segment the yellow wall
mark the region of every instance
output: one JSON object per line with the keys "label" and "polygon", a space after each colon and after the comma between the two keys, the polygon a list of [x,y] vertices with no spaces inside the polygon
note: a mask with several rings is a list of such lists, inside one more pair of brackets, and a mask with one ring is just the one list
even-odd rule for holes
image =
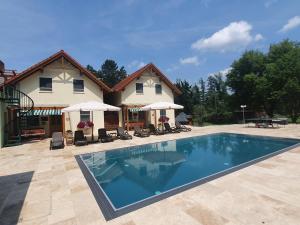
{"label": "yellow wall", "polygon": [[[174,96],[173,92],[164,82],[160,80],[158,76],[152,73],[148,72],[144,72],[144,73],[140,78],[133,81],[127,86],[123,92],[117,93],[115,97],[116,105],[145,105],[157,102],[169,102],[174,103]],[[169,123],[174,126],[175,122],[175,114],[174,110],[167,110],[166,113],[169,118],[170,118]],[[143,94],[136,93],[136,83],[143,83]],[[155,84],[162,84],[162,94],[156,94],[155,89]],[[151,123],[155,123],[154,112],[151,112],[152,115],[148,114],[150,118]],[[156,118],[159,119],[160,115],[158,109]]]}
{"label": "yellow wall", "polygon": [[[80,71],[65,60],[63,64],[61,60],[57,60],[44,68],[43,71],[39,71],[19,82],[18,87],[19,89],[33,99],[35,107],[65,107],[82,102],[93,100],[103,102],[103,93],[97,84],[84,75],[80,74]],[[80,120],[80,112],[73,112],[65,115],[65,128],[66,130],[70,129],[74,131],[77,129],[77,125]],[[42,91],[39,88],[39,77],[52,77],[52,92]],[[104,128],[104,117],[103,112],[94,112],[94,134],[97,135],[97,128]],[[73,79],[80,79],[84,80],[84,93],[77,93],[73,91]]]}

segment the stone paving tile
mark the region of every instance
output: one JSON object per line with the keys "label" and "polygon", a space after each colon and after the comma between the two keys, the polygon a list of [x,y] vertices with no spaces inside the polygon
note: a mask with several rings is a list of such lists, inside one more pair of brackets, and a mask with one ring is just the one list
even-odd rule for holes
{"label": "stone paving tile", "polygon": [[[113,225],[166,224],[212,225],[217,224],[233,225],[246,224],[298,225],[300,220],[300,156],[300,147],[294,149],[261,162],[186,191],[109,221],[105,220],[83,175],[75,159],[74,155],[142,144],[219,132],[227,132],[280,137],[300,138],[300,125],[291,125],[278,129],[268,129],[246,128],[242,125],[225,125],[194,128],[192,132],[160,136],[152,136],[148,138],[134,138],[128,141],[118,140],[112,143],[95,144],[81,147],[67,146],[63,150],[49,151],[49,138],[38,142],[28,143],[18,146],[1,149],[0,154],[0,176],[6,179],[0,179],[0,224],[39,225],[96,225],[109,224]],[[33,173],[32,178],[17,174]],[[12,185],[8,185],[8,179]]]}

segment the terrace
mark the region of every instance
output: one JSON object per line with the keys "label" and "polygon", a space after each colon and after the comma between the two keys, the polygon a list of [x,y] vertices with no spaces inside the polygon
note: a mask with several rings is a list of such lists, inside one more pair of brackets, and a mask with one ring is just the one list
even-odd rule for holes
{"label": "terrace", "polygon": [[195,127],[192,132],[188,132],[159,136],[151,136],[147,138],[135,138],[126,141],[117,140],[112,143],[100,143],[80,147],[66,146],[63,150],[49,151],[49,138],[39,142],[25,144],[20,146],[5,148],[0,152],[0,182],[1,186],[0,195],[0,224],[51,224],[55,225],[64,224],[121,224],[125,225],[144,224],[297,224],[300,220],[300,199],[298,194],[300,189],[300,147],[291,150],[230,174],[180,193],[109,221],[106,221],[74,157],[79,154],[114,149],[114,148],[130,146],[219,132],[224,132],[294,138],[300,138],[299,130],[300,125],[290,125],[277,129],[267,129],[247,128],[240,125],[225,125],[222,126]]}

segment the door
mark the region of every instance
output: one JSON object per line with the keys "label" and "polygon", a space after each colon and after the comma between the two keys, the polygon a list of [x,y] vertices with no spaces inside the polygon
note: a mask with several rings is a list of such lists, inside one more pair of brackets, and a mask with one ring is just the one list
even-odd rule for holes
{"label": "door", "polygon": [[61,132],[63,131],[62,122],[62,116],[60,115],[57,115],[53,116],[49,116],[49,133],[50,137],[52,137],[52,133],[55,132]]}

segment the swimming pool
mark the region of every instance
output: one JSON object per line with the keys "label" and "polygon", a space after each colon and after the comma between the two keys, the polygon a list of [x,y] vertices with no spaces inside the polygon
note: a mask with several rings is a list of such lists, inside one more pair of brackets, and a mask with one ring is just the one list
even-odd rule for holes
{"label": "swimming pool", "polygon": [[79,165],[106,219],[111,219],[126,213],[200,184],[216,178],[252,164],[290,149],[299,145],[300,140],[294,139],[277,138],[226,133],[212,134],[143,145],[118,149],[102,152],[90,153],[76,156]]}

